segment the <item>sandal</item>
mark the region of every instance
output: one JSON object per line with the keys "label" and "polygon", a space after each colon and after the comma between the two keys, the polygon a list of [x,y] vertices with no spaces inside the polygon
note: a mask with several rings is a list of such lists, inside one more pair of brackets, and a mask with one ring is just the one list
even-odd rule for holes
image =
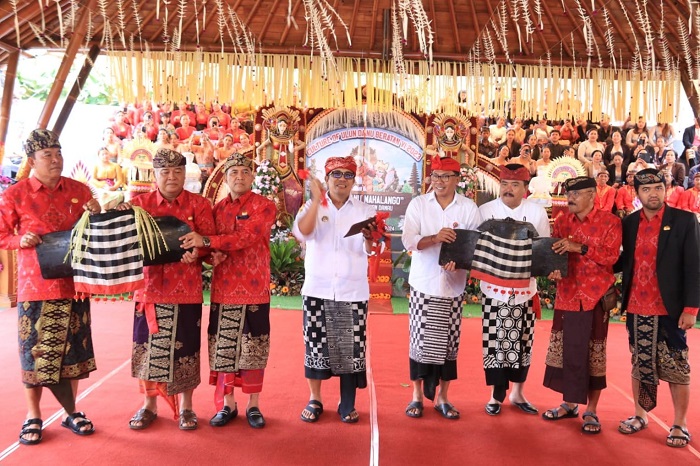
{"label": "sandal", "polygon": [[338,409],[338,413],[340,416],[340,420],[345,423],[357,423],[359,420],[359,414],[354,408],[348,415],[344,416],[340,413],[340,409]]}
{"label": "sandal", "polygon": [[[623,434],[628,435],[635,434],[648,427],[648,422],[640,416],[630,416],[627,420],[620,421],[620,425],[618,427],[618,431]],[[639,426],[632,424],[635,420],[639,422]]]}
{"label": "sandal", "polygon": [[229,422],[238,416],[237,402],[233,411],[229,406],[225,406],[212,417],[209,422],[212,426],[216,427],[220,427],[224,426]]}
{"label": "sandal", "polygon": [[423,413],[424,406],[422,401],[411,401],[406,408],[405,413],[408,417],[414,418],[418,418],[422,417]]}
{"label": "sandal", "polygon": [[[670,427],[671,434],[673,430],[680,430],[683,435],[668,435],[666,442],[667,446],[674,448],[682,448],[686,447],[689,443],[692,437],[688,430],[678,425],[674,425]],[[674,441],[676,440],[680,440],[683,442],[680,444],[675,444]]]}
{"label": "sandal", "polygon": [[435,410],[439,412],[444,418],[452,420],[456,420],[460,417],[460,413],[454,407],[451,403],[443,403],[438,405],[434,405]]}
{"label": "sandal", "polygon": [[156,413],[145,408],[143,408],[136,412],[134,416],[130,419],[129,424],[130,429],[135,430],[141,430],[145,429],[150,426],[153,421],[157,418],[157,413]]}
{"label": "sandal", "polygon": [[[68,416],[61,424],[64,427],[69,429],[77,435],[85,436],[93,434],[95,430],[93,425],[91,421],[87,418],[83,412],[77,412]],[[90,428],[86,430],[82,430],[82,427],[88,426],[89,424]]]}
{"label": "sandal", "polygon": [[[320,401],[314,400],[310,400],[309,402],[302,412],[300,417],[302,421],[312,423],[317,422],[323,412],[323,405]],[[310,416],[305,416],[304,411],[310,412]]]}
{"label": "sandal", "polygon": [[[574,418],[578,417],[578,404],[572,408],[569,407],[567,403],[562,403],[560,406],[546,411],[542,415],[543,419],[550,421],[554,421],[563,419],[568,418]],[[559,414],[559,408],[562,408],[564,410],[564,414]]]}
{"label": "sandal", "polygon": [[[602,429],[599,419],[596,414],[590,411],[583,412],[582,418],[584,422],[581,429],[584,434],[595,435],[600,433]],[[587,427],[592,427],[595,429],[587,429]],[[593,420],[586,420],[587,417]]]}
{"label": "sandal", "polygon": [[196,430],[198,423],[197,417],[194,411],[190,409],[184,409],[180,411],[179,420],[179,428],[182,430]]}
{"label": "sandal", "polygon": [[[26,445],[36,445],[42,441],[42,430],[43,422],[40,418],[26,419],[19,435],[19,443]],[[31,434],[35,434],[39,436],[35,439],[31,440],[23,438],[25,435],[29,435]],[[31,425],[38,425],[40,428],[30,428]]]}

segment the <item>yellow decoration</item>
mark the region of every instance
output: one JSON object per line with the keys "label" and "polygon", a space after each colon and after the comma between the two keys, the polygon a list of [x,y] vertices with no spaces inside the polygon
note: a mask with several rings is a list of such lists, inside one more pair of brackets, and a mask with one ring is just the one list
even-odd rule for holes
{"label": "yellow decoration", "polygon": [[[504,115],[508,113],[533,116],[546,114],[548,119],[556,120],[590,114],[591,120],[598,121],[604,112],[615,121],[623,121],[629,115],[661,115],[661,121],[675,121],[674,110],[678,108],[681,86],[678,70],[646,72],[617,69],[529,65],[435,62],[430,67],[425,60],[406,61],[406,70],[413,71],[396,81],[391,62],[368,58],[338,57],[332,78],[323,79],[322,60],[313,60],[307,55],[244,54],[207,52],[109,52],[110,66],[120,102],[131,102],[147,98],[158,101],[179,101],[193,98],[190,90],[199,89],[198,99],[235,102],[237,107],[252,108],[272,105],[314,108],[346,108],[373,111],[391,110],[396,106],[409,113],[456,112],[457,107],[471,114]],[[458,103],[456,94],[465,90],[467,100]],[[359,87],[364,89],[364,99],[357,95]]]}

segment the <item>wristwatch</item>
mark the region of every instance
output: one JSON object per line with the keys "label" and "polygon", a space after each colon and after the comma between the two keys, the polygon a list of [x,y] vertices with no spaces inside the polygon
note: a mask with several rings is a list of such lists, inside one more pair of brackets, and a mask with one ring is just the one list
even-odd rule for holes
{"label": "wristwatch", "polygon": [[588,251],[588,246],[584,244],[584,245],[581,246],[581,255],[586,255]]}
{"label": "wristwatch", "polygon": [[205,236],[203,236],[202,239],[203,246],[206,248],[208,248],[211,246],[211,242],[209,237]]}

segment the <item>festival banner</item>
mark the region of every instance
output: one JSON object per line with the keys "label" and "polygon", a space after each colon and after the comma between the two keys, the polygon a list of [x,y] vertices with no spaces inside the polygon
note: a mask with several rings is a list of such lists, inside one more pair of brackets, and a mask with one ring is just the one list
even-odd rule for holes
{"label": "festival banner", "polygon": [[345,128],[327,133],[309,142],[306,148],[306,165],[311,173],[322,181],[325,177],[324,167],[327,159],[331,157],[353,156],[358,166],[353,195],[365,202],[376,207],[378,212],[389,212],[390,216],[387,222],[388,232],[401,233],[406,208],[411,199],[419,194],[422,181],[422,164],[423,152],[420,146],[400,135],[384,129],[370,128]]}

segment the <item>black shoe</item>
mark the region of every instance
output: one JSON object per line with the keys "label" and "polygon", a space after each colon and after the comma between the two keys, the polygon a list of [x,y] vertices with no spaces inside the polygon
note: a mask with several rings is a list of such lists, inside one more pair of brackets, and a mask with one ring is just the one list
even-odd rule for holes
{"label": "black shoe", "polygon": [[227,406],[224,406],[215,416],[210,419],[210,425],[217,427],[221,427],[224,426],[238,415],[237,404],[236,407],[233,411]]}
{"label": "black shoe", "polygon": [[265,420],[261,412],[258,407],[252,407],[246,410],[246,415],[249,425],[253,428],[259,429],[265,427]]}
{"label": "black shoe", "polygon": [[538,413],[538,409],[528,402],[523,402],[521,403],[513,403],[513,404],[524,412],[528,414],[536,414]]}
{"label": "black shoe", "polygon": [[486,413],[492,416],[498,415],[501,411],[501,404],[499,403],[489,403],[485,405],[485,409]]}

